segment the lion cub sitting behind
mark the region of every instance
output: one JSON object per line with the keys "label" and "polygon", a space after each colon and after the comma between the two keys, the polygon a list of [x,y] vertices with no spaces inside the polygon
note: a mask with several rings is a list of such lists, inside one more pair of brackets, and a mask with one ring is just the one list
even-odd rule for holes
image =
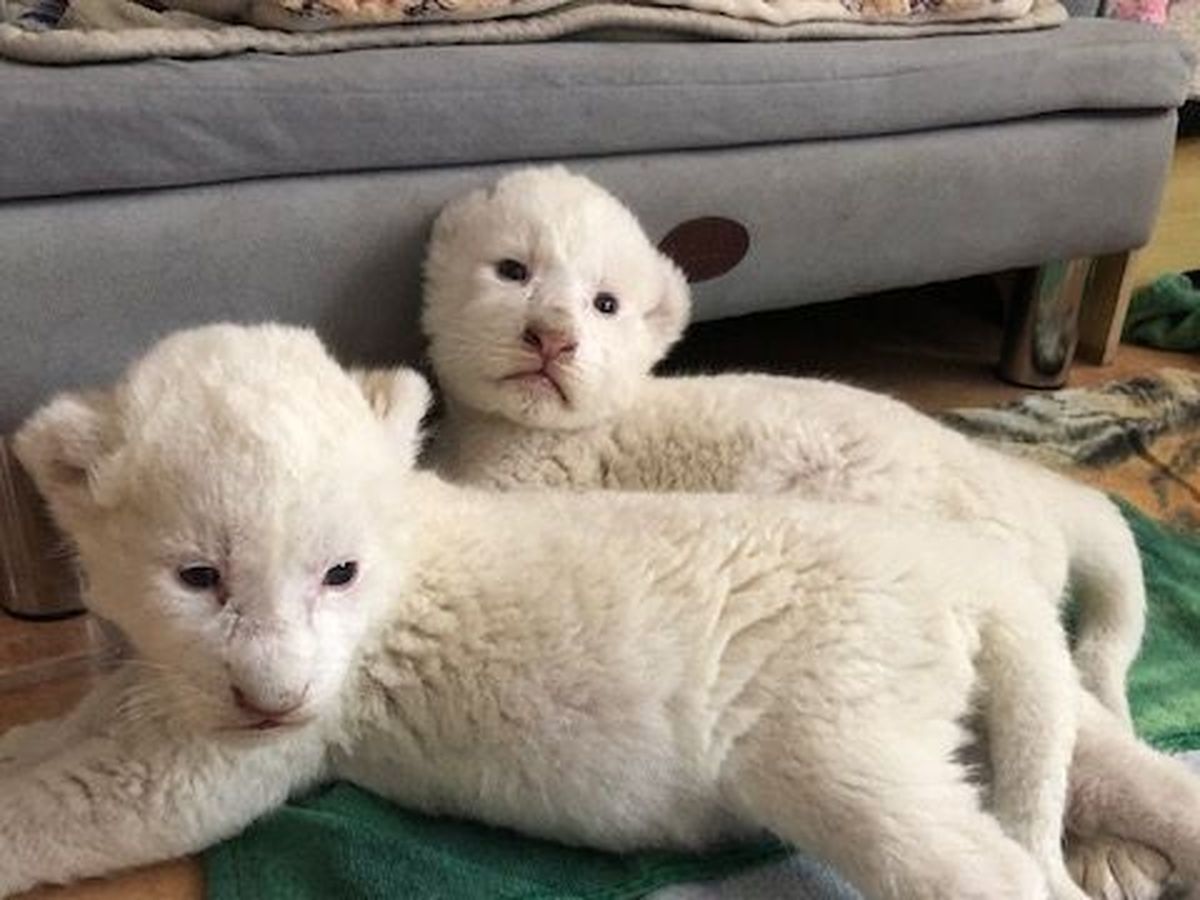
{"label": "lion cub sitting behind", "polygon": [[1115,506],[1102,493],[978,445],[892,398],[829,381],[744,374],[666,378],[649,374],[686,326],[691,301],[681,272],[649,242],[635,217],[609,193],[581,176],[555,168],[522,170],[451,203],[435,222],[427,257],[424,323],[436,376],[446,398],[446,416],[435,437],[432,461],[451,480],[500,488],[571,487],[658,491],[784,493],[816,499],[861,502],[987,524],[1022,542],[1051,603],[1059,603],[1069,578],[1080,600],[1079,635],[1074,655],[1084,686],[1127,723],[1126,676],[1141,641],[1146,606],[1140,561],[1131,532]]}

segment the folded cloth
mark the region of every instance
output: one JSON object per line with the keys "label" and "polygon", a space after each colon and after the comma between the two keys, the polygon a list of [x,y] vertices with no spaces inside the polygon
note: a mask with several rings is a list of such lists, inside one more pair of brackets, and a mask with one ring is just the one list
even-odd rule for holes
{"label": "folded cloth", "polygon": [[1153,282],[1137,291],[1131,300],[1122,335],[1124,341],[1170,350],[1200,350],[1200,279],[1184,274],[1170,273],[1161,276]]}
{"label": "folded cloth", "polygon": [[[216,900],[349,900],[353,898],[384,898],[534,900],[633,900],[674,885],[727,878],[709,889],[676,888],[656,900],[699,900],[703,898],[787,897],[802,900],[845,900],[859,895],[822,865],[800,854],[792,854],[785,865],[747,871],[788,855],[778,843],[766,842],[691,855],[658,852],[615,855],[531,839],[509,831],[451,819],[427,817],[403,810],[353,785],[338,782],[252,825],[243,834],[210,850],[204,858],[209,898]],[[1143,557],[1149,600],[1147,636],[1130,678],[1130,696],[1139,733],[1157,747],[1174,751],[1200,749],[1200,679],[1196,675],[1196,660],[1200,658],[1200,536],[1174,530],[1123,504]]]}

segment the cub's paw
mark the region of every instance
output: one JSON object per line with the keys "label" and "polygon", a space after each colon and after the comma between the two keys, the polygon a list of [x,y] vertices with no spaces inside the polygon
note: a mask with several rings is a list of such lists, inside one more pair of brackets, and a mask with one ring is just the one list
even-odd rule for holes
{"label": "cub's paw", "polygon": [[0,777],[8,777],[26,769],[56,750],[58,729],[53,721],[41,721],[13,727],[0,735]]}
{"label": "cub's paw", "polygon": [[1164,897],[1173,868],[1170,861],[1155,849],[1139,843],[1107,835],[1080,836],[1069,835],[1065,849],[1067,866],[1073,878],[1093,900],[1159,900]]}

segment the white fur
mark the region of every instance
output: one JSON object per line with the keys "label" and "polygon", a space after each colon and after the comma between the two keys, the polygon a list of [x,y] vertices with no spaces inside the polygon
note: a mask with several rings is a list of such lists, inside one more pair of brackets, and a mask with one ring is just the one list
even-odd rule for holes
{"label": "white fur", "polygon": [[[320,779],[343,776],[415,808],[466,815],[543,836],[605,848],[694,847],[767,829],[825,856],[870,897],[960,900],[1078,898],[1058,848],[1078,693],[1064,639],[1044,590],[1006,543],[968,529],[896,513],[770,498],[488,493],[449,485],[408,468],[424,396],[410,376],[370,383],[387,395],[370,402],[310,334],[286,328],[217,326],[171,337],[147,355],[110,394],[56,399],[22,428],[15,445],[81,555],[92,605],[123,629],[138,654],[68,722],[76,738],[59,752],[29,759],[27,734],[1,738],[0,895],[202,849]],[[953,756],[973,701],[984,722],[994,775],[989,816]],[[189,589],[178,581],[179,566],[218,566],[226,589]],[[233,699],[234,686],[263,706],[291,706],[271,731]],[[341,588],[323,586],[323,572],[349,559],[359,562],[358,579]]]}
{"label": "white fur", "polygon": [[[652,251],[635,217],[610,195],[602,194],[603,202],[593,202],[600,188],[559,168],[513,174],[488,190],[479,190],[448,206],[436,220],[425,271],[434,292],[455,301],[426,303],[424,323],[441,385],[449,394],[485,412],[544,428],[583,427],[622,410],[650,367],[680,335],[687,321],[689,298],[686,280],[676,267]],[[573,401],[563,405],[549,386],[515,382],[500,387],[502,378],[530,368],[530,355],[519,339],[529,325],[563,329],[579,338],[579,348],[559,373],[560,387]],[[512,258],[528,266],[533,276],[525,285],[506,281],[497,274],[496,263]],[[622,304],[615,317],[605,317],[592,306],[595,296],[608,291]],[[537,190],[543,177],[553,181],[553,190]],[[554,230],[541,227],[550,218],[557,222]],[[606,339],[616,329],[620,340]]]}
{"label": "white fur", "polygon": [[[453,480],[505,489],[551,487],[780,493],[914,510],[984,524],[1022,542],[1048,596],[1057,603],[1069,581],[1080,599],[1080,633],[1074,655],[1084,684],[1129,726],[1125,680],[1143,631],[1145,599],[1137,546],[1116,507],[1099,492],[984,448],[891,398],[828,381],[748,375],[661,379],[648,374],[682,330],[689,306],[674,265],[653,247],[631,214],[614,197],[584,178],[555,168],[524,170],[450,204],[435,223],[428,256],[424,324],[447,411],[432,453],[437,468]],[[576,350],[553,365],[558,391],[537,379],[506,380],[505,376],[538,365],[520,334],[549,307],[555,311],[557,328],[574,339]],[[532,272],[527,286],[513,286],[496,276],[495,262],[502,257],[523,261]],[[586,301],[600,290],[616,291],[623,304],[617,317],[598,316]]]}

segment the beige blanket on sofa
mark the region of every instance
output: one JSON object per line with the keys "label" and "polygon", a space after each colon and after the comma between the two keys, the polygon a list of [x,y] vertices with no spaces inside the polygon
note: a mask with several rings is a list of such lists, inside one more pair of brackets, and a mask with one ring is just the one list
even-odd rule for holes
{"label": "beige blanket on sofa", "polygon": [[251,50],[295,54],[391,46],[542,41],[576,35],[773,41],[820,38],[911,37],[933,34],[1034,29],[1056,25],[1067,17],[1057,0],[638,0],[629,3],[610,0],[172,0],[172,10],[157,10],[130,0],[75,0],[57,29],[37,32],[13,24],[33,0],[0,0],[8,10],[0,29],[0,57],[45,64],[69,64],[166,56],[180,58],[219,56]]}

